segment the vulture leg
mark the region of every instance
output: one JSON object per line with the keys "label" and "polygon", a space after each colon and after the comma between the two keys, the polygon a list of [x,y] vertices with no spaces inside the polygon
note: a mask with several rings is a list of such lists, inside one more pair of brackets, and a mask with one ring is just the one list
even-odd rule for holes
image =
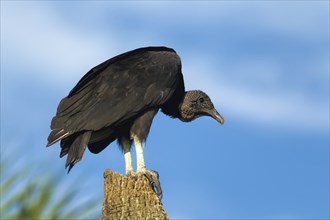
{"label": "vulture leg", "polygon": [[149,170],[146,169],[144,161],[143,148],[142,144],[138,137],[136,136],[133,137],[136,152],[137,164],[137,173],[143,173],[148,179],[154,191],[161,200],[162,196],[162,191],[161,186],[159,180],[159,175],[157,171]]}
{"label": "vulture leg", "polygon": [[143,151],[143,147],[141,142],[137,136],[134,136],[133,138],[135,146],[136,153],[137,165],[137,172],[144,172],[146,169],[144,159]]}
{"label": "vulture leg", "polygon": [[152,121],[154,117],[158,110],[159,109],[152,109],[139,116],[134,122],[130,130],[130,136],[131,138],[134,142],[136,152],[137,172],[142,174],[146,176],[148,179],[154,191],[161,200],[162,196],[162,192],[159,180],[159,176],[157,172],[152,170],[147,170],[145,165],[143,151],[143,146],[142,144],[146,139],[148,135]]}
{"label": "vulture leg", "polygon": [[125,167],[126,175],[128,176],[134,174],[132,163],[131,153],[130,152],[131,146],[131,142],[128,138],[124,137],[121,137],[119,141],[121,146],[123,147],[125,163]]}

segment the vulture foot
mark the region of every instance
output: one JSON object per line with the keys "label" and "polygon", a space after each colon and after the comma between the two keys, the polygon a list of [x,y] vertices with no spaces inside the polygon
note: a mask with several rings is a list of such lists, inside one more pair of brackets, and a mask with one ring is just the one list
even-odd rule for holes
{"label": "vulture foot", "polygon": [[162,191],[159,179],[159,175],[157,171],[144,169],[141,171],[140,172],[146,176],[149,181],[151,186],[153,190],[157,195],[160,200],[162,199]]}

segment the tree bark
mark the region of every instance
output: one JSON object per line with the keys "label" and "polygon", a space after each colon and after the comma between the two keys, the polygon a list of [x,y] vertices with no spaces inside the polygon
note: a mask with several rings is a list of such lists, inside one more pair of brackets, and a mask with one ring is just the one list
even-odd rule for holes
{"label": "tree bark", "polygon": [[115,173],[108,169],[104,173],[104,198],[102,210],[102,220],[125,219],[160,219],[158,220],[168,219],[168,217],[162,206],[162,203],[153,190],[147,178],[142,174],[137,175],[128,177]]}

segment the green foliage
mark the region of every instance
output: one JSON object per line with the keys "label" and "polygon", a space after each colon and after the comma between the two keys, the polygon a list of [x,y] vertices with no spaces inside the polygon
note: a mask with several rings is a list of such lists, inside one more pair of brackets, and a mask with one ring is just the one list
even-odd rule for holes
{"label": "green foliage", "polygon": [[0,194],[1,198],[0,213],[0,219],[31,219],[36,220],[40,219],[44,220],[67,219],[101,219],[101,208],[96,200],[92,200],[90,199],[81,205],[81,199],[77,198],[77,192],[73,191],[67,186],[68,190],[60,190],[57,186],[61,185],[61,180],[63,186],[63,181],[59,175],[55,177],[47,177],[46,173],[33,174],[32,170],[25,167],[17,171],[13,172],[7,171],[8,166],[8,162],[1,161],[1,177]]}

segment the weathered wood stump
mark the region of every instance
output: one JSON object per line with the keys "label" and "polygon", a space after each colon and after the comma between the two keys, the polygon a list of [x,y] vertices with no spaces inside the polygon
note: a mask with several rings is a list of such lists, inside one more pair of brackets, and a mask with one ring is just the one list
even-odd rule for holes
{"label": "weathered wood stump", "polygon": [[131,219],[151,219],[160,219],[158,220],[168,219],[168,217],[162,206],[162,204],[160,200],[152,189],[148,180],[143,174],[127,177],[120,174],[112,172],[111,170],[107,169],[104,173],[104,198],[102,210],[102,220]]}

